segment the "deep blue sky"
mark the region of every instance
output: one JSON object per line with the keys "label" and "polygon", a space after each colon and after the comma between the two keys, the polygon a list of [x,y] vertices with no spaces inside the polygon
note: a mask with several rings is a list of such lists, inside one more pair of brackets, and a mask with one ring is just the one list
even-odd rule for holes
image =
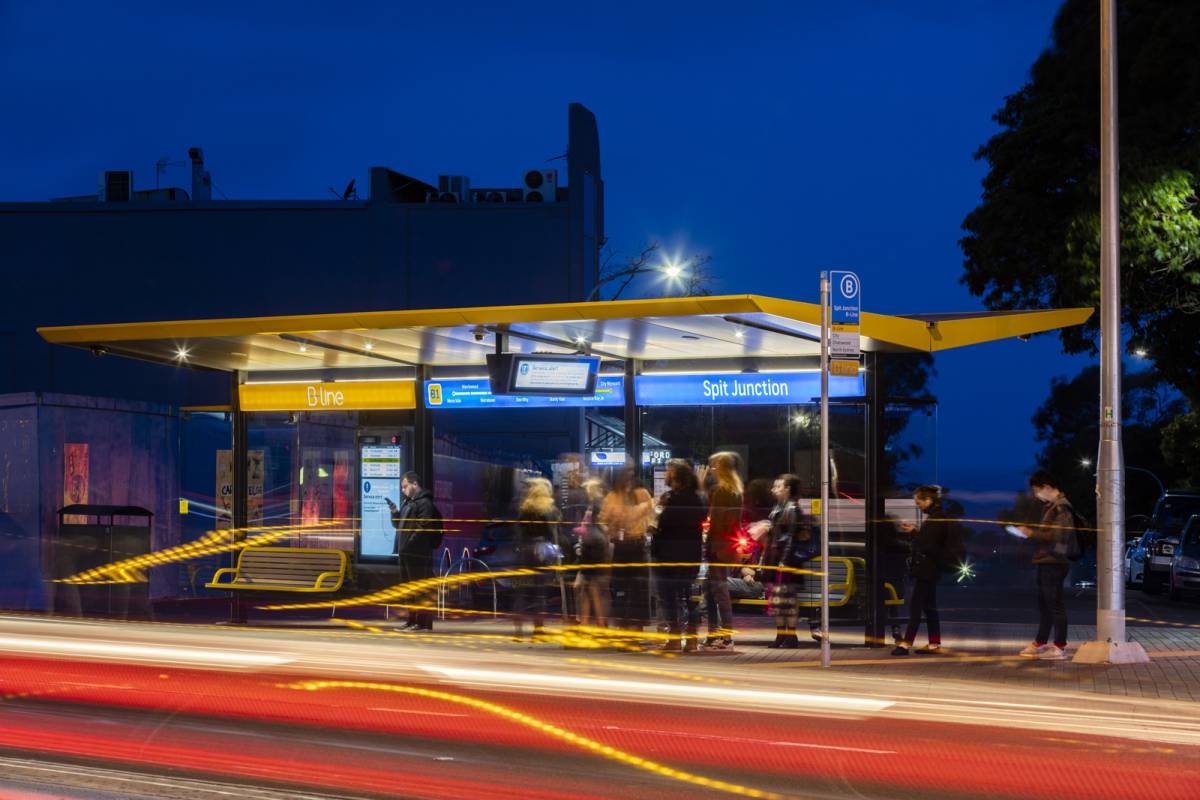
{"label": "deep blue sky", "polygon": [[[93,191],[99,169],[132,167],[140,189],[152,185],[158,157],[184,160],[188,146],[203,146],[216,186],[228,198],[324,198],[377,163],[430,180],[439,173],[468,174],[475,185],[514,185],[523,171],[565,151],[566,103],[581,101],[599,117],[610,240],[627,251],[654,237],[681,252],[711,253],[721,293],[750,292],[815,301],[820,269],[853,268],[863,277],[866,309],[885,313],[973,310],[981,306],[961,286],[960,222],[978,200],[984,168],[971,154],[996,129],[990,115],[1025,81],[1029,67],[1048,41],[1056,1],[789,3],[715,3],[315,3],[67,3],[0,0],[0,200],[35,199]],[[941,482],[975,491],[1017,489],[1036,451],[1029,419],[1056,375],[1073,375],[1085,361],[1061,357],[1056,339],[1043,337],[1027,343],[1006,342],[938,356]],[[177,169],[166,183],[187,186],[187,170]]]}

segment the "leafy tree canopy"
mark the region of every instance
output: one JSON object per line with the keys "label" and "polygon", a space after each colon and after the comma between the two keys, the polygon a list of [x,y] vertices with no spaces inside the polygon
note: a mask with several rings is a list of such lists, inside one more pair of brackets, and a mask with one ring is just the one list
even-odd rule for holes
{"label": "leafy tree canopy", "polygon": [[[1191,468],[1193,484],[1200,481],[1200,412],[1200,301],[1200,70],[1195,38],[1200,29],[1200,3],[1193,0],[1119,0],[1117,21],[1120,146],[1122,316],[1132,350],[1144,350],[1158,375],[1184,393],[1192,408],[1165,428],[1162,445],[1174,465]],[[1095,0],[1066,0],[1055,20],[1050,45],[1033,65],[1028,82],[1005,102],[993,118],[1002,128],[975,155],[989,164],[981,202],[963,221],[964,284],[992,309],[1098,306],[1099,302],[1099,158],[1100,154],[1099,5]],[[1066,352],[1096,352],[1098,314],[1086,326],[1064,329],[1059,334]]]}
{"label": "leafy tree canopy", "polygon": [[[1099,4],[1092,0],[1067,0],[1055,20],[1051,44],[1032,67],[1030,79],[993,117],[1002,128],[975,155],[989,164],[981,204],[966,217],[961,245],[965,255],[963,283],[991,308],[1096,306],[1099,301]],[[1132,347],[1147,349],[1164,376],[1194,399],[1200,396],[1195,367],[1200,328],[1200,218],[1197,214],[1197,191],[1200,186],[1200,58],[1196,58],[1196,35],[1200,28],[1200,4],[1192,0],[1127,0],[1118,3],[1118,61],[1124,321],[1133,332]],[[1088,326],[1066,329],[1060,333],[1067,352],[1095,352],[1098,318]],[[1187,338],[1174,334],[1183,327],[1192,332]]]}

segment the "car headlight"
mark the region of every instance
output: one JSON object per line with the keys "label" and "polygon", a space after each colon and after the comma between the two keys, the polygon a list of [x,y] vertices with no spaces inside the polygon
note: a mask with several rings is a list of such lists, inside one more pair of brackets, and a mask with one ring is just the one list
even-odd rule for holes
{"label": "car headlight", "polygon": [[1177,565],[1179,569],[1191,571],[1200,571],[1200,560],[1188,557],[1182,557],[1177,560]]}

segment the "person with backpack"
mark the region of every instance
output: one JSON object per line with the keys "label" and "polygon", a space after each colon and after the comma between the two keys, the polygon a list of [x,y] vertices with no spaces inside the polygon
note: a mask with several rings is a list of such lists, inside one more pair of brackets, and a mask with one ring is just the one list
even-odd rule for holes
{"label": "person with backpack", "polygon": [[[767,644],[768,648],[795,649],[800,646],[796,630],[799,616],[798,591],[804,577],[790,570],[804,568],[809,560],[819,553],[819,536],[814,535],[812,520],[800,509],[801,480],[795,474],[784,474],[775,479],[772,492],[777,502],[765,523],[769,531],[763,559],[767,582],[770,586],[770,609],[776,620],[777,635],[774,641]],[[772,570],[772,566],[784,568]]]}
{"label": "person with backpack", "polygon": [[914,534],[908,566],[912,585],[908,600],[908,625],[905,633],[892,652],[892,656],[907,656],[912,648],[924,615],[927,627],[928,645],[914,651],[920,656],[941,653],[940,615],[937,606],[936,591],[941,572],[953,570],[961,558],[961,540],[956,521],[948,517],[943,507],[940,486],[919,486],[914,493],[914,499],[921,514],[921,523],[919,527],[907,522],[899,524],[900,531]]}
{"label": "person with backpack", "polygon": [[[422,487],[420,474],[410,470],[401,478],[401,491],[405,499],[399,508],[387,499],[392,515],[392,523],[397,532],[397,549],[400,584],[432,578],[434,574],[434,553],[441,546],[444,532],[442,516],[434,501],[432,492]],[[428,609],[411,609],[404,629],[432,630],[434,612]]]}
{"label": "person with backpack", "polygon": [[[1019,653],[1022,657],[1049,660],[1066,660],[1068,623],[1064,597],[1064,582],[1069,571],[1069,561],[1078,559],[1082,553],[1077,532],[1077,517],[1069,500],[1058,487],[1060,483],[1045,470],[1038,470],[1028,480],[1033,495],[1045,505],[1040,524],[1035,527],[1023,526],[1018,529],[1035,543],[1033,562],[1037,570],[1039,625],[1036,639]],[[1052,627],[1054,636],[1053,644],[1048,644]]]}

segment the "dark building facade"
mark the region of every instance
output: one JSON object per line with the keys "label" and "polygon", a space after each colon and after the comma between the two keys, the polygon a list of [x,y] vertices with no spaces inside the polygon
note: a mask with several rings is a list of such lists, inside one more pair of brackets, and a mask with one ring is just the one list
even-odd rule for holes
{"label": "dark building facade", "polygon": [[34,203],[0,203],[0,262],[3,266],[3,321],[0,325],[0,392],[64,392],[173,403],[225,402],[229,388],[225,379],[184,370],[166,370],[49,346],[34,333],[37,326],[92,323],[557,302],[586,299],[594,286],[603,231],[603,187],[596,120],[585,107],[569,106],[566,169],[532,169],[521,187],[470,187],[468,178],[450,176],[426,181],[372,166],[365,199],[296,202],[214,200],[201,152],[192,151],[192,188],[136,191],[126,173],[107,173],[100,194]]}

